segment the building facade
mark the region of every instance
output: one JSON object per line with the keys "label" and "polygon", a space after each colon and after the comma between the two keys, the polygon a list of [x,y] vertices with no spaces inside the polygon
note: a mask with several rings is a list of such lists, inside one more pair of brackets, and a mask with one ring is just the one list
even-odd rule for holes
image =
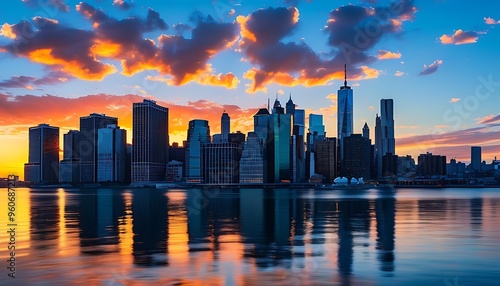
{"label": "building facade", "polygon": [[325,140],[316,142],[314,147],[315,151],[314,153],[315,157],[315,170],[316,174],[321,175],[327,183],[331,183],[337,176],[337,166],[338,162],[337,155],[337,151],[338,147],[336,138],[325,138]]}
{"label": "building facade", "polygon": [[169,112],[168,108],[158,105],[152,100],[144,99],[143,102],[133,103],[133,113],[132,140],[133,144],[132,155],[132,182],[141,182],[164,181],[166,172],[166,165],[169,160],[168,155],[169,139],[168,116]]}
{"label": "building facade", "polygon": [[338,132],[337,137],[339,144],[341,154],[340,159],[343,160],[343,141],[344,137],[350,136],[353,132],[353,90],[347,84],[346,65],[345,67],[345,78],[344,85],[340,87],[337,93],[337,106],[338,110],[337,115],[337,130]]}
{"label": "building facade", "polygon": [[187,137],[185,162],[186,178],[187,182],[199,183],[203,181],[202,172],[201,151],[201,147],[203,143],[210,143],[211,141],[209,124],[207,120],[202,120],[196,119],[190,121],[189,124]]}
{"label": "building facade", "polygon": [[264,170],[263,151],[263,147],[256,132],[249,132],[246,141],[243,146],[242,155],[240,160],[239,173],[239,183],[264,183]]}
{"label": "building facade", "polygon": [[428,152],[425,154],[420,154],[418,158],[418,169],[417,176],[443,176],[447,174],[446,165],[446,156],[436,155],[432,155],[434,154]]}
{"label": "building facade", "polygon": [[36,183],[59,183],[59,127],[50,126],[47,124],[39,124],[38,126],[30,127],[29,130],[29,139],[28,162],[24,166],[25,181]]}
{"label": "building facade", "polygon": [[60,163],[59,176],[59,181],[62,183],[69,183],[76,184],[80,182],[80,167],[79,144],[79,138],[80,132],[77,130],[71,130],[63,136],[63,142],[64,146],[63,151],[63,159]]}
{"label": "building facade", "polygon": [[266,150],[267,148],[267,158],[268,174],[267,179],[269,183],[289,182],[292,180],[291,171],[291,161],[290,163],[291,151],[290,143],[291,137],[291,114],[284,114],[284,108],[282,108],[280,103],[277,98],[274,105],[272,114],[268,116],[268,136]]}
{"label": "building facade", "polygon": [[96,183],[98,180],[97,175],[98,171],[97,169],[98,153],[97,149],[99,140],[98,135],[98,130],[101,128],[105,128],[111,124],[118,125],[118,119],[115,117],[110,117],[103,114],[93,113],[88,116],[80,117],[80,138],[79,143],[80,165],[80,181],[83,183]]}
{"label": "building facade", "polygon": [[117,182],[124,183],[128,180],[126,179],[127,161],[127,153],[126,130],[122,129],[115,125],[108,125],[107,128],[102,128],[98,130],[98,136],[100,139],[98,145],[98,182]]}
{"label": "building facade", "polygon": [[360,134],[351,134],[353,135],[344,138],[344,159],[340,162],[342,163],[342,167],[340,171],[342,176],[349,178],[354,178],[358,179],[361,178],[366,179],[370,178],[370,162],[371,160],[370,153],[371,155],[370,148],[371,143],[369,139],[365,138]]}
{"label": "building facade", "polygon": [[240,146],[239,144],[226,142],[227,143],[201,143],[201,155],[202,171],[203,183],[223,185],[226,184],[239,183],[239,160]]}

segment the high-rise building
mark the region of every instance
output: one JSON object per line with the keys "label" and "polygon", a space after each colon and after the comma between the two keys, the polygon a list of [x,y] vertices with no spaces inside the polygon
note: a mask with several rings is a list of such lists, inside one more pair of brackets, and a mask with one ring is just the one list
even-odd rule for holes
{"label": "high-rise building", "polygon": [[291,132],[291,114],[284,114],[284,108],[282,108],[280,103],[277,98],[274,105],[272,114],[268,116],[268,127],[267,154],[268,176],[267,178],[269,183],[277,183],[285,181],[291,181],[291,171],[290,158],[291,150],[290,146]]}
{"label": "high-rise building", "polygon": [[97,166],[98,170],[98,182],[119,182],[123,183],[126,182],[127,158],[126,130],[120,128],[113,124],[106,127],[108,128],[102,128],[98,130],[99,143],[98,144],[98,162]]}
{"label": "high-rise building", "polygon": [[201,143],[201,160],[203,183],[223,185],[224,184],[239,183],[239,161],[240,145],[236,143],[224,142],[226,143]]}
{"label": "high-rise building", "polygon": [[263,183],[264,181],[263,147],[256,132],[249,132],[246,141],[243,146],[242,155],[240,160],[239,173],[240,171],[239,180],[240,183]]}
{"label": "high-rise building", "polygon": [[307,141],[306,146],[305,175],[308,179],[316,173],[314,169],[315,165],[314,147],[316,141],[323,141],[325,138],[325,127],[323,124],[323,116],[316,114],[309,114],[309,127],[307,136],[306,141]]}
{"label": "high-rise building", "polygon": [[420,176],[442,176],[446,175],[446,156],[436,155],[432,155],[434,154],[428,152],[425,154],[420,154],[418,158],[418,170],[417,174]]}
{"label": "high-rise building", "polygon": [[267,149],[268,127],[268,118],[270,115],[268,108],[261,108],[254,116],[254,131],[257,135],[259,139],[262,148],[263,170],[263,181],[267,183],[267,175],[268,171],[267,160]]}
{"label": "high-rise building", "polygon": [[344,138],[344,159],[342,160],[342,164],[341,175],[345,177],[358,179],[361,178],[366,179],[370,178],[370,163],[371,159],[370,154],[370,147],[371,143],[369,139],[365,138],[360,134],[350,134],[352,135]]}
{"label": "high-rise building", "polygon": [[79,144],[79,140],[80,132],[77,130],[71,130],[63,136],[63,142],[64,146],[63,153],[63,160],[60,161],[59,174],[59,181],[62,183],[71,183],[76,184],[80,182],[80,167]]}
{"label": "high-rise building", "polygon": [[315,163],[315,173],[323,176],[326,182],[331,183],[337,176],[337,165],[338,161],[337,156],[337,142],[336,138],[325,138],[325,140],[316,142],[314,147]]}
{"label": "high-rise building", "polygon": [[338,134],[337,138],[339,142],[340,152],[340,159],[343,160],[343,138],[349,136],[353,133],[353,91],[350,86],[347,85],[347,79],[346,64],[345,67],[345,77],[344,86],[341,86],[337,94],[337,106],[338,110],[337,115],[337,128]]}
{"label": "high-rise building", "polygon": [[211,138],[209,124],[207,120],[202,120],[196,119],[189,122],[186,147],[186,155],[185,162],[186,178],[187,182],[191,182],[196,183],[202,182],[203,178],[201,156],[201,149],[202,143],[210,143]]}
{"label": "high-rise building", "polygon": [[305,110],[301,109],[295,109],[293,119],[293,128],[292,133],[294,137],[293,144],[293,152],[294,154],[292,162],[293,164],[293,182],[301,182],[306,181],[306,163],[305,142],[306,138],[305,133]]}
{"label": "high-rise building", "polygon": [[165,107],[158,105],[154,100],[144,99],[143,102],[133,103],[133,111],[132,142],[133,146],[132,153],[132,182],[144,182],[165,181],[166,165],[169,159],[168,156],[169,138],[168,117],[169,110]]}
{"label": "high-rise building", "polygon": [[472,170],[475,172],[480,172],[481,170],[481,147],[479,146],[471,146],[471,160]]}
{"label": "high-rise building", "polygon": [[103,114],[93,113],[88,116],[80,117],[80,138],[79,142],[80,164],[80,181],[84,183],[93,183],[97,182],[97,168],[98,154],[97,150],[99,141],[98,134],[98,129],[106,127],[111,124],[118,124],[118,118],[106,116]]}
{"label": "high-rise building", "polygon": [[290,114],[293,117],[295,113],[295,109],[296,107],[291,97],[291,92],[290,95],[289,99],[286,104],[285,108],[286,114]]}
{"label": "high-rise building", "polygon": [[369,136],[370,131],[368,126],[366,122],[365,123],[363,127],[362,132],[364,138],[370,139],[370,134]]}
{"label": "high-rise building", "polygon": [[380,103],[380,107],[381,115],[376,117],[375,137],[375,149],[377,165],[378,172],[377,170],[378,177],[383,176],[382,167],[382,158],[386,153],[390,153],[395,154],[395,141],[394,126],[394,122],[393,99],[381,99]]}
{"label": "high-rise building", "polygon": [[230,130],[230,117],[224,110],[224,112],[221,117],[221,142],[228,142],[229,138]]}
{"label": "high-rise building", "polygon": [[397,176],[398,172],[398,156],[391,153],[386,153],[382,158],[382,176],[385,177],[392,177]]}
{"label": "high-rise building", "polygon": [[59,183],[59,127],[50,126],[47,124],[40,124],[37,126],[29,128],[29,139],[28,162],[24,166],[24,171],[25,181],[37,183]]}

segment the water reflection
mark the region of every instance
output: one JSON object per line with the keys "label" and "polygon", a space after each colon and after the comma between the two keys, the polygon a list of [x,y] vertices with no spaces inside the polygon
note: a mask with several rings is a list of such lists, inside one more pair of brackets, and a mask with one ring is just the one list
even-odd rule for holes
{"label": "water reflection", "polygon": [[[472,267],[487,277],[498,273],[490,270],[495,258],[489,256],[500,240],[500,232],[495,226],[500,214],[500,195],[486,192],[482,198],[476,193],[465,198],[431,197],[397,199],[396,195],[364,195],[331,198],[329,193],[323,191],[278,189],[270,190],[258,189],[224,190],[202,189],[176,190],[136,189],[131,190],[109,189],[58,189],[26,192],[26,205],[31,206],[25,221],[29,226],[30,253],[33,257],[53,259],[52,265],[60,263],[56,258],[70,259],[67,266],[73,272],[80,267],[112,267],[120,281],[135,281],[142,278],[169,283],[195,282],[228,285],[280,282],[284,284],[316,284],[322,282],[345,285],[364,283],[408,282],[411,278],[420,283],[438,281],[436,277],[411,274],[414,269],[408,265],[435,271],[433,275],[463,275]],[[34,261],[25,269],[32,269],[34,275],[26,275],[24,283],[46,270]],[[430,258],[436,253],[456,252],[454,257],[444,257],[438,264]],[[456,260],[463,257],[471,257],[473,264],[457,264]],[[460,246],[482,243],[481,254],[475,247],[465,248]],[[95,276],[99,280],[109,279],[109,273]],[[90,266],[88,261],[100,261],[100,266]],[[471,228],[463,230],[463,224],[468,221]],[[487,256],[489,260],[483,263],[481,259]],[[62,280],[68,284],[74,280]]]}

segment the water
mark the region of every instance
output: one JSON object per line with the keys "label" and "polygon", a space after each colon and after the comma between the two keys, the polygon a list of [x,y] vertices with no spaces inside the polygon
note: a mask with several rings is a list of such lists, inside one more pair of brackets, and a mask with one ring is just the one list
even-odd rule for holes
{"label": "water", "polygon": [[104,189],[20,189],[16,190],[16,279],[8,278],[7,261],[7,194],[0,195],[0,205],[5,207],[1,214],[0,255],[2,263],[0,284],[5,285],[322,285],[499,285],[500,271],[500,189],[455,189],[341,190],[235,189],[208,190]]}

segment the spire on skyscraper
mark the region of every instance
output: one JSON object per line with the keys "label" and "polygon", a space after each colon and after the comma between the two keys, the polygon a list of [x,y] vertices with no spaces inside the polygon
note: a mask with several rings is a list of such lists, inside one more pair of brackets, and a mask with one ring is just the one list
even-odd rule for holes
{"label": "spire on skyscraper", "polygon": [[347,87],[347,78],[346,63],[344,66],[344,74],[345,76],[344,87]]}

